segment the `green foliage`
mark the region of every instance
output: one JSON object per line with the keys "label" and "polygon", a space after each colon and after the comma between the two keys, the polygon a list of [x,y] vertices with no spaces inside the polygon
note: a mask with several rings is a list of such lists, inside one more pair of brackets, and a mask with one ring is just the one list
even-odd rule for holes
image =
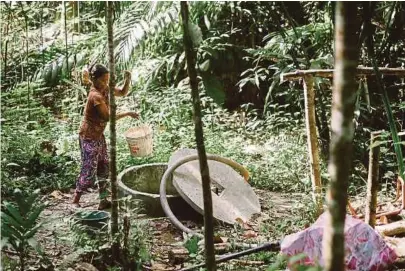
{"label": "green foliage", "polygon": [[[77,175],[77,160],[79,156],[77,138],[72,137],[72,129],[61,120],[55,119],[52,115],[52,109],[43,105],[58,99],[62,96],[46,88],[42,88],[37,85],[33,84],[34,96],[29,105],[22,100],[27,90],[25,85],[19,85],[11,92],[2,93],[2,129],[1,133],[2,167],[2,196],[10,196],[14,188],[19,188],[27,193],[39,188],[44,192],[54,189],[65,190],[71,187]],[[66,151],[66,146],[72,144],[69,154]],[[55,111],[60,110],[55,107]]]}
{"label": "green foliage", "polygon": [[[60,239],[70,244],[74,247],[74,253],[77,257],[86,262],[91,262],[100,270],[116,270],[115,268],[121,269],[125,266],[131,268],[128,270],[141,270],[142,266],[145,262],[149,261],[151,257],[150,252],[150,233],[148,225],[148,221],[136,219],[140,210],[139,202],[128,197],[120,199],[120,213],[119,228],[118,234],[120,240],[127,240],[127,243],[121,242],[120,258],[118,262],[112,262],[111,255],[111,246],[112,240],[110,232],[111,229],[109,224],[105,225],[102,229],[96,229],[82,224],[73,216],[63,220],[69,225],[70,231],[65,235],[60,237]],[[128,218],[130,222],[129,229],[124,226],[124,217]],[[67,267],[70,263],[65,263]]]}
{"label": "green foliage", "polygon": [[288,268],[292,270],[303,271],[322,271],[323,269],[319,266],[308,266],[300,264],[300,262],[304,260],[307,256],[304,254],[299,254],[288,258],[288,257],[281,255],[277,257],[277,261],[270,267],[266,270],[268,271],[272,271],[285,270],[288,265]]}
{"label": "green foliage", "polygon": [[224,104],[225,98],[225,90],[223,85],[219,79],[215,77],[215,75],[201,73],[202,78],[205,90],[206,90],[207,95],[211,97],[217,104],[222,105]]}
{"label": "green foliage", "polygon": [[194,235],[190,236],[185,235],[183,232],[184,246],[188,251],[190,255],[197,255],[199,250],[199,243],[200,239],[199,237]]}
{"label": "green foliage", "polygon": [[37,190],[27,197],[20,190],[16,189],[14,193],[14,197],[17,205],[7,202],[3,202],[3,204],[4,211],[1,211],[1,232],[2,238],[1,242],[2,248],[5,246],[11,246],[19,256],[20,262],[20,269],[24,270],[25,266],[25,262],[30,246],[40,252],[35,236],[38,231],[42,226],[42,223],[38,223],[38,219],[42,211],[45,209],[46,205],[38,202],[39,190]]}

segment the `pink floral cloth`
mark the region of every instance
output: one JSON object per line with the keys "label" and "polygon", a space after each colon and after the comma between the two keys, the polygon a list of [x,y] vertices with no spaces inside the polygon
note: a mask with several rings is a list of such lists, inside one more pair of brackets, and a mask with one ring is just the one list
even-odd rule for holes
{"label": "pink floral cloth", "polygon": [[[396,260],[397,256],[395,252],[388,246],[381,236],[374,231],[369,225],[360,220],[347,215],[345,225],[345,239],[346,257],[345,255],[346,270],[363,271],[381,271],[385,269]],[[311,266],[317,264],[323,266],[322,247],[323,232],[326,222],[326,215],[324,212],[313,225],[305,230],[285,237],[281,244],[281,253],[287,256],[293,256],[299,254],[305,254],[305,258],[299,262],[299,264]]]}

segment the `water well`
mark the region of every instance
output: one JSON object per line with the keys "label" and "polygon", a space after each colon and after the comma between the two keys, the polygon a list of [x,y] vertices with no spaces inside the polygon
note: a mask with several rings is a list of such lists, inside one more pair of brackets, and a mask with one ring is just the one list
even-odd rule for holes
{"label": "water well", "polygon": [[[118,182],[119,196],[124,197],[130,195],[136,200],[140,200],[142,209],[141,213],[144,213],[151,217],[158,217],[165,216],[164,212],[161,206],[160,199],[159,190],[161,179],[167,168],[167,164],[163,163],[155,163],[153,164],[148,164],[129,167],[123,171],[118,176]],[[167,197],[170,207],[178,217],[201,216],[189,206],[178,193],[172,184],[171,180],[167,182],[166,190],[167,192]]]}

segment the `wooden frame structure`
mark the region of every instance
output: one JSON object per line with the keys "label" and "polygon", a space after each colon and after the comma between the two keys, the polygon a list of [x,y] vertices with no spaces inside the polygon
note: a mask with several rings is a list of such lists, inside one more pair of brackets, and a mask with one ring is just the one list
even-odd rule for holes
{"label": "wooden frame structure", "polygon": [[[314,69],[312,70],[298,70],[293,72],[282,74],[281,82],[298,80],[303,79],[304,85],[305,113],[308,149],[311,172],[311,179],[314,202],[316,205],[318,215],[323,210],[322,201],[322,186],[319,163],[319,152],[317,132],[315,117],[315,102],[314,81],[314,77],[333,78],[334,70],[332,69]],[[390,75],[394,76],[405,77],[405,69],[399,68],[378,68],[382,75]],[[375,76],[374,68],[359,66],[356,73],[356,77]]]}

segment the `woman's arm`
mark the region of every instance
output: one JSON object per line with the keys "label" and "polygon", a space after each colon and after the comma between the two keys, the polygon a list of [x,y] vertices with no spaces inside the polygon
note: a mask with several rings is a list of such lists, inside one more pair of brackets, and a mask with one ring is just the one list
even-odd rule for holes
{"label": "woman's arm", "polygon": [[[107,122],[109,119],[110,115],[108,106],[104,103],[101,103],[97,105],[96,106],[97,111],[101,118],[102,119]],[[139,117],[137,113],[135,112],[123,112],[121,113],[117,113],[116,116],[116,120],[126,117],[138,118]]]}
{"label": "woman's arm", "polygon": [[124,77],[125,79],[123,87],[121,88],[116,87],[114,92],[115,96],[120,96],[118,97],[126,96],[128,94],[130,82],[131,82],[131,73],[129,71],[125,71],[124,73]]}

